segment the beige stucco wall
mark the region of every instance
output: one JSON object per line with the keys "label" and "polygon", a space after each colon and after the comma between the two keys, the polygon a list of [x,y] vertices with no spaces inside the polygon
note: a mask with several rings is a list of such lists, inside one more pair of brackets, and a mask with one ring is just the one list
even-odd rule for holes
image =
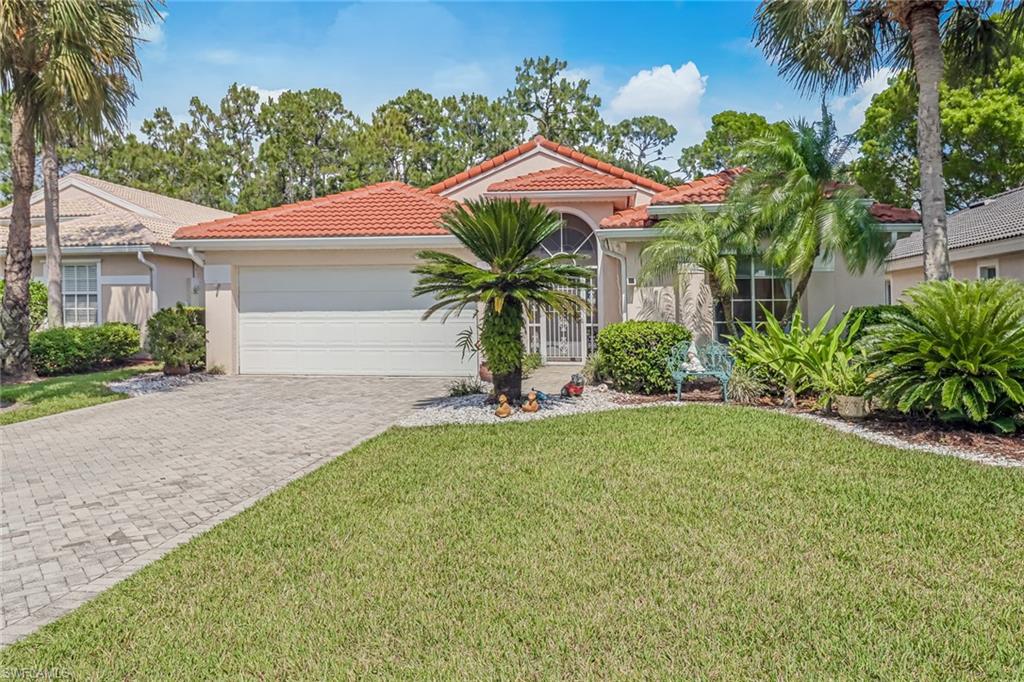
{"label": "beige stucco wall", "polygon": [[[969,249],[955,249],[950,252],[951,264],[954,278],[968,280],[977,279],[979,266],[984,265],[996,265],[999,277],[1016,279],[1024,281],[1024,248],[1018,249],[1008,248],[996,241],[995,243]],[[886,276],[890,279],[893,300],[898,301],[903,295],[905,291],[924,280],[922,258],[918,256],[888,263]]]}
{"label": "beige stucco wall", "polygon": [[834,308],[831,319],[833,324],[838,322],[841,316],[850,308],[884,303],[885,288],[884,283],[885,279],[884,268],[869,268],[862,274],[851,273],[842,255],[836,255],[831,269],[817,269],[812,274],[800,307],[807,324],[815,324],[830,308]]}
{"label": "beige stucco wall", "polygon": [[[64,263],[83,262],[98,262],[100,282],[100,322],[128,322],[137,325],[144,334],[146,324],[153,311],[150,292],[150,270],[140,262],[134,252],[125,254],[83,255],[68,253],[63,258]],[[146,254],[147,260],[156,265],[156,289],[159,308],[170,307],[179,302],[202,304],[201,297],[191,299],[188,295],[188,279],[194,277],[202,291],[202,273],[190,259]],[[33,278],[46,282],[46,259],[42,256],[33,258]]]}

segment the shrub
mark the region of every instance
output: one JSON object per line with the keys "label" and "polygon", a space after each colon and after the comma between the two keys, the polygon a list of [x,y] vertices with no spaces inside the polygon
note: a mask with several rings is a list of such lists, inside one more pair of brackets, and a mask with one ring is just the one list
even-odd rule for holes
{"label": "shrub", "polygon": [[794,404],[797,396],[813,388],[822,392],[827,398],[847,390],[856,392],[853,343],[861,325],[860,314],[850,310],[833,329],[826,329],[833,312],[830,308],[812,328],[805,327],[799,310],[794,313],[790,330],[786,331],[771,313],[766,312],[766,320],[756,329],[737,322],[742,332],[741,337],[731,339],[730,348],[738,366],[759,379],[765,367],[775,376],[780,377],[786,404]]}
{"label": "shrub", "polygon": [[[47,320],[48,302],[48,294],[47,285],[42,282],[35,280],[31,280],[29,286],[29,303],[30,331],[33,332],[41,329]],[[5,287],[5,281],[0,278],[0,297],[2,297]]]}
{"label": "shrub", "polygon": [[876,305],[872,306],[864,306],[851,308],[849,312],[861,315],[861,324],[859,332],[851,335],[855,340],[863,337],[867,328],[882,323],[884,316],[891,314],[901,315],[905,315],[907,310],[905,306],[901,305]]}
{"label": "shrub", "polygon": [[670,322],[642,321],[630,321],[608,325],[599,332],[597,343],[602,363],[607,376],[619,390],[645,394],[666,393],[673,389],[674,383],[667,369],[667,360],[674,346],[691,338],[691,333],[684,327]]}
{"label": "shrub", "polygon": [[160,310],[150,318],[147,327],[147,346],[154,359],[164,363],[166,371],[184,367],[194,368],[203,366],[205,360],[206,330],[204,324],[204,313],[202,308],[184,306],[179,303],[174,307]]}
{"label": "shrub", "polygon": [[750,404],[768,393],[768,388],[760,379],[747,369],[740,367],[735,367],[729,381],[729,399],[742,404]]}
{"label": "shrub", "polygon": [[40,331],[30,337],[30,349],[34,370],[41,375],[49,375],[82,372],[100,367],[123,363],[140,351],[139,331],[133,324],[115,322],[96,326],[58,328]]}
{"label": "shrub", "polygon": [[475,378],[464,378],[456,380],[449,384],[448,393],[450,397],[459,397],[484,393],[484,386],[482,382]]}
{"label": "shrub", "polygon": [[925,282],[908,291],[907,314],[883,314],[882,323],[868,330],[862,342],[870,365],[867,394],[905,413],[916,412],[951,420],[989,425],[1001,431],[1010,432],[1016,428],[1015,417],[1024,407],[1024,285],[1015,281],[997,280]]}
{"label": "shrub", "polygon": [[529,377],[532,373],[534,371],[542,366],[542,359],[539,353],[534,352],[524,355],[522,362],[522,376],[524,379]]}
{"label": "shrub", "polygon": [[595,350],[586,360],[582,369],[581,373],[588,384],[593,385],[599,384],[604,382],[608,379],[607,374],[606,364],[603,359],[603,356],[599,350]]}

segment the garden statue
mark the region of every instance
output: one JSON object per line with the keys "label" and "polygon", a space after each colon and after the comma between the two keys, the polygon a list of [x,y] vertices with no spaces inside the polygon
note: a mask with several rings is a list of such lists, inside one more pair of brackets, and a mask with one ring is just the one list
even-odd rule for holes
{"label": "garden statue", "polygon": [[505,418],[511,415],[512,409],[505,394],[501,394],[498,399],[499,405],[495,412],[495,415],[500,418]]}
{"label": "garden statue", "polygon": [[584,388],[584,380],[581,374],[573,374],[569,382],[563,386],[561,393],[562,397],[578,397],[582,396]]}
{"label": "garden statue", "polygon": [[527,400],[521,407],[521,411],[528,413],[534,413],[538,411],[540,407],[537,395],[532,389],[527,395]]}
{"label": "garden statue", "polygon": [[540,402],[545,402],[550,399],[547,394],[542,391],[538,390],[534,388],[530,388],[532,392],[536,393],[537,399]]}
{"label": "garden statue", "polygon": [[704,372],[705,369],[698,356],[695,344],[691,341],[688,349],[686,362],[682,364],[682,369],[686,371],[695,373]]}

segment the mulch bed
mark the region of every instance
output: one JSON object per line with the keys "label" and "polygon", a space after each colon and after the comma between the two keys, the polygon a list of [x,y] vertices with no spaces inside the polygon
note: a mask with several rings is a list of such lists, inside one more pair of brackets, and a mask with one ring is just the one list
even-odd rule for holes
{"label": "mulch bed", "polygon": [[[950,425],[890,412],[878,412],[861,421],[853,422],[862,427],[883,434],[896,437],[913,444],[942,446],[994,455],[1024,462],[1024,431],[1009,436],[982,431],[974,431]],[[837,415],[827,413],[816,408],[814,399],[799,399],[796,408],[783,408],[780,398],[762,397],[751,406],[796,413],[809,413],[838,419]],[[721,402],[721,389],[714,383],[693,382],[684,387],[682,398],[683,402]],[[628,395],[620,394],[614,399],[624,405],[630,405],[675,402],[675,394],[653,395]]]}

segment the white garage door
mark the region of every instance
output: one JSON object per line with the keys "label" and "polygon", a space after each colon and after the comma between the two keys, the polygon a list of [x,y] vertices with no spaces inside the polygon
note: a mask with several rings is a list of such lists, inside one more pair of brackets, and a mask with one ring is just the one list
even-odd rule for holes
{"label": "white garage door", "polygon": [[463,360],[455,345],[458,332],[472,325],[471,313],[467,312],[460,318],[452,317],[442,325],[441,313],[424,322],[421,313],[433,302],[430,297],[413,298],[411,293],[416,279],[405,267],[335,267],[313,268],[288,267],[252,268],[239,270],[239,371],[250,374],[315,374],[433,376],[471,375],[476,371],[473,358]]}

